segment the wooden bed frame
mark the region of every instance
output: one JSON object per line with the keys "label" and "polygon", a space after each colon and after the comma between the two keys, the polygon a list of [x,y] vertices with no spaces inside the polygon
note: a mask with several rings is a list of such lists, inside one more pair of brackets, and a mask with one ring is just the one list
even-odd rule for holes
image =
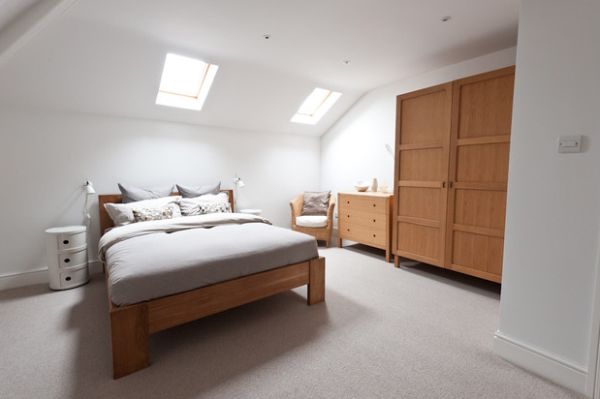
{"label": "wooden bed frame", "polygon": [[[266,271],[180,293],[125,306],[116,306],[108,297],[111,328],[113,364],[113,377],[117,379],[149,366],[149,336],[154,333],[195,320],[301,286],[308,285],[307,300],[308,306],[325,301],[325,258],[318,257],[307,261],[291,265],[287,265]],[[100,228],[102,233],[109,228],[114,226],[104,207],[105,203],[122,203],[121,195],[99,195]],[[233,190],[221,190],[227,192],[233,209]],[[108,281],[108,270],[104,270]]]}

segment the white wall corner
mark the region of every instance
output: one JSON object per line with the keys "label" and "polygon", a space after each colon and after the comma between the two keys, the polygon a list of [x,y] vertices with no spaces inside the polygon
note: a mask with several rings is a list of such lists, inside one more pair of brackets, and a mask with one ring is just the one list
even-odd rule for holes
{"label": "white wall corner", "polygon": [[589,361],[588,370],[588,377],[586,387],[586,395],[595,398],[600,399],[600,385],[597,377],[600,371],[600,302],[600,240],[597,247],[595,278],[593,306],[592,309],[592,324]]}
{"label": "white wall corner", "polygon": [[506,360],[535,374],[582,394],[592,397],[586,386],[588,382],[588,371],[581,367],[570,363],[553,354],[526,344],[505,335],[500,331],[496,331],[494,338],[494,349],[497,354]]}
{"label": "white wall corner", "polygon": [[[4,274],[0,275],[0,291],[33,285],[40,284],[48,284],[49,281],[48,276],[48,272],[46,267],[42,267],[34,270]],[[97,274],[102,272],[102,265],[100,261],[96,260],[90,260],[88,264],[90,274]]]}

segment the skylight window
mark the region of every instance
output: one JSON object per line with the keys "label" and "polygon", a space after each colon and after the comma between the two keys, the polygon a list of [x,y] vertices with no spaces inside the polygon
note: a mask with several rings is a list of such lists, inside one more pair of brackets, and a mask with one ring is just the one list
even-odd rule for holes
{"label": "skylight window", "polygon": [[306,98],[298,110],[296,114],[292,117],[291,121],[296,123],[311,124],[316,124],[322,117],[335,103],[341,96],[341,93],[319,88],[315,88],[311,94]]}
{"label": "skylight window", "polygon": [[211,87],[219,67],[213,64],[209,64],[200,60],[169,53],[166,57],[158,93],[156,99],[156,104],[165,106],[196,110],[201,110]]}

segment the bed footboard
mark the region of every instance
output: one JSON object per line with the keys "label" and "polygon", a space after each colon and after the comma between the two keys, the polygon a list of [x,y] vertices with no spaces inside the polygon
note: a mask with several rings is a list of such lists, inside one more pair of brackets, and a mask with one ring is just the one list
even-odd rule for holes
{"label": "bed footboard", "polygon": [[149,366],[149,335],[182,324],[307,284],[307,304],[312,305],[325,301],[325,258],[319,257],[312,260],[278,268],[201,288],[127,306],[116,306],[109,302],[110,306],[113,365],[113,377],[117,379]]}

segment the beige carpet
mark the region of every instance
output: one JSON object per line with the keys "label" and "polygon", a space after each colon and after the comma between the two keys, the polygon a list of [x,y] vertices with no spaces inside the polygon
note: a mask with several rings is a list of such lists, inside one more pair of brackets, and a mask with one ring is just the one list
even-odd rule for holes
{"label": "beige carpet", "polygon": [[329,249],[321,251],[327,258],[327,303],[311,307],[305,306],[305,289],[299,289],[155,335],[151,340],[152,367],[119,380],[112,380],[106,297],[102,276],[98,276],[87,286],[65,292],[51,292],[43,286],[0,292],[0,398],[171,398],[175,399],[216,398],[578,398],[575,394],[525,372],[496,357],[492,351],[492,342],[498,319],[499,289],[495,285],[431,268],[396,269],[362,247],[350,249]]}

